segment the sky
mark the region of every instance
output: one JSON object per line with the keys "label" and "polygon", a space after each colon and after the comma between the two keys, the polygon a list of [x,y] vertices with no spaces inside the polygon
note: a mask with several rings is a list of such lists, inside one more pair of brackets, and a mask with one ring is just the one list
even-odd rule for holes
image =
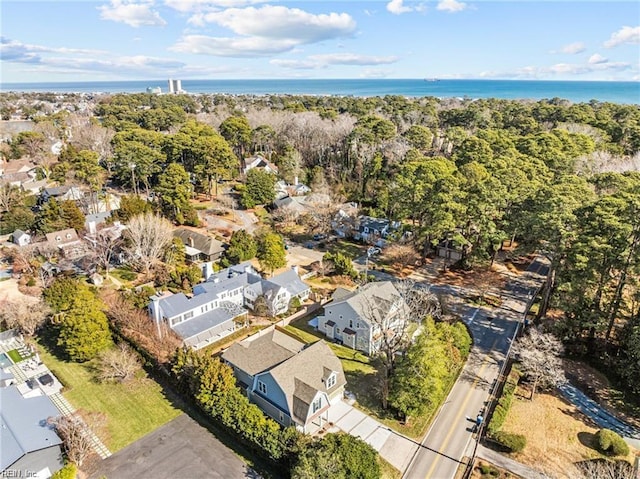
{"label": "sky", "polygon": [[250,0],[39,0],[2,0],[0,7],[0,83],[11,83],[186,79],[299,79],[392,78],[591,80],[640,81],[640,2],[635,0],[615,1],[543,1],[385,0],[374,1]]}

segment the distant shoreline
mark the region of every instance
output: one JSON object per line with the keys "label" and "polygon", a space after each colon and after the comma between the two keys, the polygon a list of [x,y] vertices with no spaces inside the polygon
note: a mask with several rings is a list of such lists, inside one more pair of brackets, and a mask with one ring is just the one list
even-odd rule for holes
{"label": "distant shoreline", "polygon": [[[462,98],[469,99],[490,99],[537,100],[557,98],[577,102],[600,101],[627,104],[640,104],[640,81],[597,81],[539,80],[441,79],[420,78],[416,79],[367,79],[295,80],[289,79],[251,80],[182,80],[182,87],[186,93],[194,95],[207,94],[248,95],[295,95],[372,97],[394,95],[409,97]],[[145,93],[147,88],[160,88],[162,93],[168,93],[168,80],[137,80],[129,81],[0,83],[0,93],[85,93],[90,94]]]}

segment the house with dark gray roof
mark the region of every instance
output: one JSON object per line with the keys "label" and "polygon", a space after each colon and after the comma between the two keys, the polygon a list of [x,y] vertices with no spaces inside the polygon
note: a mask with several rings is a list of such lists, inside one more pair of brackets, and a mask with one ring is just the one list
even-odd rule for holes
{"label": "house with dark gray roof", "polygon": [[407,320],[407,304],[391,281],[367,283],[353,292],[348,292],[343,289],[337,290],[332,299],[324,308],[324,314],[318,317],[318,331],[326,335],[329,339],[338,341],[349,347],[359,350],[369,355],[373,354],[378,351],[384,334],[391,335],[395,334],[404,326],[403,322]]}
{"label": "house with dark gray roof", "polygon": [[225,250],[225,245],[211,235],[187,228],[178,228],[173,233],[174,237],[180,238],[184,244],[187,260],[192,262],[205,261],[217,261]]}
{"label": "house with dark gray roof", "polygon": [[31,243],[31,235],[21,230],[18,229],[14,231],[12,235],[12,239],[13,243],[21,247],[27,245]]}
{"label": "house with dark gray roof", "polygon": [[326,343],[321,340],[308,346],[289,336],[285,331],[275,328],[272,332],[254,339],[250,338],[232,346],[223,354],[223,360],[231,366],[240,384],[247,392],[249,399],[260,407],[265,413],[284,426],[293,426],[303,433],[314,433],[321,429],[328,421],[328,412],[331,406],[342,399],[346,382],[341,362]]}
{"label": "house with dark gray roof", "polygon": [[[38,477],[47,478],[64,466],[62,451],[62,441],[51,426],[47,422],[48,418],[58,416],[60,413],[48,396],[38,396],[25,398],[18,390],[16,386],[0,387],[0,476],[7,477]],[[29,471],[32,476],[25,476],[25,471]]]}

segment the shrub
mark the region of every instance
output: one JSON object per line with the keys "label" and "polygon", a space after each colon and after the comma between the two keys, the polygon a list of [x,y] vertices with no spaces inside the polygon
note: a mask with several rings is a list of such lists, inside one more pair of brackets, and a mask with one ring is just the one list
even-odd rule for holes
{"label": "shrub", "polygon": [[508,449],[510,453],[511,452],[521,452],[526,446],[526,437],[522,435],[503,432],[500,431],[493,435],[493,439],[501,445]]}
{"label": "shrub", "polygon": [[51,479],[75,479],[77,472],[77,467],[74,463],[68,462],[63,468],[55,472],[51,477]]}
{"label": "shrub", "polygon": [[505,421],[512,402],[515,391],[521,375],[517,369],[513,368],[512,369],[507,378],[502,393],[492,414],[491,419],[488,425],[488,431],[490,436],[494,437],[501,429]]}
{"label": "shrub", "polygon": [[30,277],[27,282],[26,285],[26,286],[31,287],[36,286],[36,282],[34,278],[32,277]]}
{"label": "shrub", "polygon": [[629,447],[620,435],[608,429],[601,429],[596,433],[596,437],[600,451],[607,454],[617,456],[625,456],[629,454]]}

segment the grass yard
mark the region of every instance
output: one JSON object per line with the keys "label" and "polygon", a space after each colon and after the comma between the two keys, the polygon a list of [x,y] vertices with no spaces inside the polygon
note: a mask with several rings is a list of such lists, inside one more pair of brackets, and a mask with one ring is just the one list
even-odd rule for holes
{"label": "grass yard", "polygon": [[6,353],[8,357],[12,360],[14,364],[16,364],[29,358],[33,355],[30,354],[24,357],[17,349],[12,349],[14,350],[11,350]]}
{"label": "grass yard", "polygon": [[333,253],[339,252],[351,259],[354,259],[365,254],[368,246],[360,243],[345,239],[339,239],[335,241],[328,244],[327,250]]}
{"label": "grass yard", "polygon": [[[378,386],[378,372],[374,360],[360,352],[345,346],[327,341],[331,348],[341,361],[344,370],[347,383],[346,390],[354,394],[356,398],[356,406],[364,412],[389,427],[409,437],[417,439],[423,436],[437,411],[439,404],[432,410],[421,416],[413,418],[410,423],[406,424],[399,421],[388,412],[382,409],[379,400],[375,391]],[[298,337],[302,341],[308,343],[327,338],[307,324],[309,318],[307,317],[296,321],[285,327],[287,331]],[[443,399],[453,385],[453,381],[446,389]]]}
{"label": "grass yard", "polygon": [[263,325],[252,325],[245,328],[238,330],[231,334],[201,349],[203,354],[207,354],[212,356],[236,342],[238,342],[252,335],[266,326]]}
{"label": "grass yard", "polygon": [[383,479],[400,479],[402,476],[402,472],[397,469],[385,460],[378,454],[378,461],[380,465],[381,477]]}
{"label": "grass yard", "polygon": [[[595,434],[598,429],[585,422],[584,417],[576,408],[554,394],[538,393],[532,402],[528,400],[530,391],[518,388],[502,430],[511,433],[523,434],[527,439],[527,444],[523,452],[513,455],[514,459],[555,477],[571,475],[571,464],[579,461],[603,457],[595,448]],[[628,459],[632,458],[633,451]]]}
{"label": "grass yard", "polygon": [[73,363],[60,360],[40,344],[39,349],[40,356],[43,361],[65,387],[63,395],[75,408],[105,414],[107,419],[108,436],[104,442],[112,452],[117,451],[147,434],[181,414],[180,410],[174,407],[164,394],[161,386],[145,375],[126,384],[113,383],[103,384],[96,381],[90,363]]}

